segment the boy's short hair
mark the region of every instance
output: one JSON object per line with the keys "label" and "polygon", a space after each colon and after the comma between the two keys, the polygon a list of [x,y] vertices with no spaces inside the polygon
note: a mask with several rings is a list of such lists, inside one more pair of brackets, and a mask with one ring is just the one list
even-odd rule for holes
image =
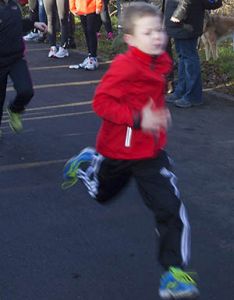
{"label": "boy's short hair", "polygon": [[157,16],[161,18],[162,16],[161,12],[154,5],[144,2],[131,2],[130,5],[126,5],[123,9],[123,12],[121,18],[121,25],[123,29],[123,33],[126,34],[133,34],[135,25],[134,21],[147,16]]}

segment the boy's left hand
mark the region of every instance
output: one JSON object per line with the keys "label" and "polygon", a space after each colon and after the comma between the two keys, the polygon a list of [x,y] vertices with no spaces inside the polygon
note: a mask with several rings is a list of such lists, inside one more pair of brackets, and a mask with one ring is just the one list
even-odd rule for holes
{"label": "boy's left hand", "polygon": [[34,25],[35,28],[40,30],[41,32],[46,33],[48,29],[47,25],[45,23],[41,22],[35,22]]}

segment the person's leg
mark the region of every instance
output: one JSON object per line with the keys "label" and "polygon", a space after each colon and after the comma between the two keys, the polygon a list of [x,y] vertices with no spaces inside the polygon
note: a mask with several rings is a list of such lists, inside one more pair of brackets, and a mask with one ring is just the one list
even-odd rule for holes
{"label": "person's leg", "polygon": [[87,15],[87,31],[88,47],[88,51],[92,57],[97,57],[97,37],[96,32],[98,16],[96,13],[92,13]]}
{"label": "person's leg", "polygon": [[64,167],[63,176],[65,180],[63,187],[66,188],[71,186],[76,183],[78,177],[84,183],[88,190],[88,191],[92,198],[101,203],[105,203],[109,200],[116,196],[126,185],[129,181],[131,174],[131,162],[119,160],[114,160],[108,159],[99,154],[92,148],[84,148],[78,155],[73,157],[66,163]]}
{"label": "person's leg", "polygon": [[[41,22],[45,22],[43,23],[47,24],[47,16],[46,14],[43,0],[38,0],[39,14],[39,21]],[[47,34],[48,33],[40,32],[39,31],[39,35],[38,42],[44,42],[46,40]]]}
{"label": "person's leg", "polygon": [[38,0],[39,12],[39,21],[42,22],[46,23],[47,25],[47,17],[44,5],[44,0]]}
{"label": "person's leg", "polygon": [[5,70],[1,70],[0,73],[0,125],[1,127],[1,123],[3,112],[3,108],[5,100],[6,95],[7,79],[8,75],[8,71],[7,69]]}
{"label": "person's leg", "polygon": [[190,251],[190,230],[184,206],[179,197],[179,192],[176,183],[176,177],[172,171],[170,163],[168,158],[166,152],[162,151],[157,158],[145,160],[138,163],[135,167],[133,172],[137,182],[137,185],[145,203],[154,213],[156,221],[156,229],[159,234],[159,239],[160,243],[159,248],[159,262],[166,270],[170,266],[176,266],[180,267],[188,263]]}
{"label": "person's leg", "polygon": [[68,18],[68,48],[74,49],[76,48],[75,35],[75,18],[73,14],[69,11]]}
{"label": "person's leg", "polygon": [[97,54],[97,37],[96,32],[98,16],[96,13],[92,13],[94,14],[89,14],[85,16],[81,15],[80,18],[84,33],[85,34],[86,42],[88,50],[88,56],[82,63],[78,65],[70,66],[70,68],[74,68],[75,69],[79,68],[83,68],[87,70],[94,70],[98,67]]}
{"label": "person's leg", "polygon": [[133,169],[133,175],[136,179],[137,185],[145,203],[154,213],[156,222],[156,228],[155,230],[159,237],[159,252],[158,259],[160,263],[165,269],[160,281],[159,294],[161,298],[185,298],[197,296],[199,293],[194,280],[182,268],[187,265],[190,255],[190,227],[185,207],[179,198],[179,192],[176,183],[176,177],[172,171],[169,159],[168,158],[166,152],[162,151],[157,158],[141,161],[136,164]]}
{"label": "person's leg", "polygon": [[90,54],[89,47],[90,49],[89,44],[88,34],[87,27],[87,15],[80,15],[80,19],[83,31],[85,36],[86,44],[88,51],[89,55]]}
{"label": "person's leg", "polygon": [[16,96],[14,100],[9,104],[8,108],[8,112],[10,119],[10,126],[14,131],[18,132],[22,130],[22,125],[20,115],[25,109],[26,105],[30,102],[34,94],[32,82],[27,64],[27,62],[23,59],[19,59],[16,63],[12,65],[9,71],[9,75],[13,83],[13,85],[16,91]]}
{"label": "person's leg", "polygon": [[56,0],[57,7],[59,19],[61,32],[61,46],[66,49],[68,45],[68,20],[69,6],[69,2],[65,0]]}
{"label": "person's leg", "polygon": [[82,63],[72,65],[68,66],[70,67],[68,68],[77,70],[75,69],[85,68],[88,63],[90,60],[90,55],[91,55],[89,51],[90,51],[88,34],[87,27],[87,16],[85,15],[80,15],[80,19],[83,31],[85,36],[86,44],[88,52],[88,56],[86,57]]}
{"label": "person's leg", "polygon": [[[39,15],[38,0],[30,0],[28,1],[29,9],[29,18],[34,22],[38,22],[39,20]],[[24,37],[23,37],[25,41],[37,41],[39,37],[39,35],[38,30],[34,28],[33,30],[28,33],[25,32],[26,36],[25,34]]]}
{"label": "person's leg", "polygon": [[[95,196],[96,201],[101,202],[99,203],[104,203],[118,195],[128,183],[131,176],[131,172],[130,163],[128,166],[128,162],[124,161],[107,159],[100,155],[96,155],[98,156],[94,159],[90,172],[91,171],[89,175],[92,179],[91,183],[95,181],[96,187],[96,193],[92,194]],[[91,187],[93,185],[88,185]]]}
{"label": "person's leg", "polygon": [[113,32],[111,20],[109,13],[109,0],[104,0],[104,6],[102,11],[100,15],[102,22],[104,25],[105,29],[107,33],[107,38],[112,39],[113,39]]}
{"label": "person's leg", "polygon": [[[190,105],[198,105],[202,103],[202,83],[201,74],[200,61],[197,49],[197,38],[192,39],[176,40],[174,42],[178,45],[179,43],[180,58],[182,69],[178,71],[179,73],[178,84],[175,90],[176,95],[180,94],[182,102],[179,100],[175,103],[178,107],[181,102],[183,108],[183,103]],[[180,78],[184,84],[183,91],[179,89],[181,87]]]}
{"label": "person's leg", "polygon": [[87,17],[87,34],[88,46],[88,50],[90,54],[86,64],[84,67],[84,69],[89,70],[94,70],[98,68],[97,53],[97,36],[96,31],[98,18],[99,16],[95,13],[91,14],[88,14]]}
{"label": "person's leg", "polygon": [[178,61],[178,78],[177,83],[175,87],[174,94],[175,95],[177,99],[182,98],[186,91],[185,65],[184,58],[182,50],[182,46],[183,40],[179,39],[174,39],[176,52],[177,53]]}
{"label": "person's leg", "polygon": [[56,20],[57,16],[56,5],[56,0],[44,0],[44,5],[47,17],[48,25],[48,37],[51,48],[56,46]]}

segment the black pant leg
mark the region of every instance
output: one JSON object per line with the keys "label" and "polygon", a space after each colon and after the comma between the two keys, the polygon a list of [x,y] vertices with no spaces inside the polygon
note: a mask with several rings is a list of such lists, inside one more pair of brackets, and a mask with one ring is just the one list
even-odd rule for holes
{"label": "black pant leg", "polygon": [[88,51],[88,54],[90,54],[90,50],[89,41],[87,29],[87,16],[85,15],[80,15],[80,19],[83,30],[85,37],[87,47]]}
{"label": "black pant leg", "polygon": [[81,171],[78,176],[83,182],[86,186],[90,195],[96,200],[101,203],[105,203],[109,200],[113,199],[116,195],[120,193],[127,184],[131,176],[131,163],[121,160],[116,160],[108,159],[99,154],[96,154],[93,159],[91,163],[87,167],[85,171]]}
{"label": "black pant leg", "polygon": [[97,36],[96,31],[98,19],[98,15],[95,13],[91,13],[93,14],[89,14],[85,17],[87,17],[87,29],[88,47],[88,51],[92,57],[96,57],[97,55]]}
{"label": "black pant leg", "polygon": [[156,230],[159,234],[159,261],[163,267],[167,269],[170,266],[177,266],[179,267],[187,264],[190,254],[190,228],[185,208],[179,197],[179,192],[176,185],[176,177],[172,171],[170,163],[166,153],[163,150],[157,158],[145,160],[138,163],[134,166],[133,175],[136,179],[137,185],[145,203],[154,213],[156,222]]}
{"label": "black pant leg", "polygon": [[19,113],[24,111],[25,107],[30,101],[34,94],[33,89],[32,81],[30,75],[26,60],[23,58],[21,59],[20,59],[10,67],[9,74],[10,77],[13,83],[14,87],[16,91],[16,96],[9,106],[9,107],[11,111]]}
{"label": "black pant leg", "polygon": [[8,69],[1,69],[0,72],[0,124],[1,126],[1,122],[3,113],[3,108],[6,96],[7,81],[8,73]]}
{"label": "black pant leg", "polygon": [[98,192],[96,196],[96,200],[100,202],[106,202],[106,201],[111,199],[120,193],[128,183],[131,177],[131,162],[120,160],[116,160],[108,159],[104,158],[100,167],[97,178],[99,183],[98,188]]}
{"label": "black pant leg", "polygon": [[69,11],[68,18],[68,34],[69,38],[74,40],[75,36],[75,18],[73,14]]}
{"label": "black pant leg", "polygon": [[111,19],[109,13],[109,0],[104,0],[104,6],[102,11],[100,15],[103,25],[104,24],[106,32],[108,33],[113,31],[112,26]]}

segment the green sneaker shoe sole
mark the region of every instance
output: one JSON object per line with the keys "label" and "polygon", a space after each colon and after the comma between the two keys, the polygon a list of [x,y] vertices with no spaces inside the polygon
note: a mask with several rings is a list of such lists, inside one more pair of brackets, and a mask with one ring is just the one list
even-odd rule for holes
{"label": "green sneaker shoe sole", "polygon": [[20,113],[16,113],[12,112],[8,107],[7,111],[9,118],[9,126],[11,127],[12,131],[14,131],[16,133],[20,133],[23,129],[22,120],[21,122],[21,117]]}

